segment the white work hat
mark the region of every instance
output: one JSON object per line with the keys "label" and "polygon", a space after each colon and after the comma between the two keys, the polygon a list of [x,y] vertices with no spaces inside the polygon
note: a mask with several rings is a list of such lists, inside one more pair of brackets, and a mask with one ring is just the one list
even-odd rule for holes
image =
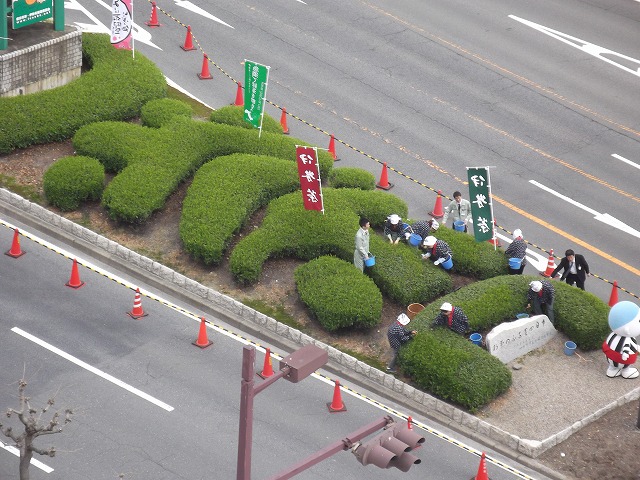
{"label": "white work hat", "polygon": [[411,319],[404,313],[402,313],[397,317],[397,321],[402,325],[405,326],[409,323]]}
{"label": "white work hat", "polygon": [[444,302],[440,308],[440,310],[449,312],[452,311],[453,308],[451,304],[447,302]]}
{"label": "white work hat", "polygon": [[400,216],[396,214],[393,214],[388,217],[388,218],[391,224],[395,225],[399,223],[401,219],[401,217]]}
{"label": "white work hat", "polygon": [[542,288],[542,283],[539,281],[532,281],[529,285],[534,292],[540,292],[540,291]]}
{"label": "white work hat", "polygon": [[437,241],[436,237],[432,236],[427,236],[424,241],[424,245],[428,247],[432,247],[436,242]]}
{"label": "white work hat", "polygon": [[522,236],[522,231],[519,229],[515,229],[513,232],[513,239],[521,238],[523,235]]}

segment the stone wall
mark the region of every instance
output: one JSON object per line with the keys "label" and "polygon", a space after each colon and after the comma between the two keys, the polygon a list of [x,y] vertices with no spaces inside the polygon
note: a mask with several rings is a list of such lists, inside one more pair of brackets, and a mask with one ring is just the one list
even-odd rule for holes
{"label": "stone wall", "polygon": [[[82,33],[69,26],[55,38],[43,38],[41,42],[8,51],[0,51],[0,97],[14,96],[28,94],[61,86],[80,76],[82,64]],[[30,39],[37,41],[39,37],[36,32],[30,31]],[[17,30],[14,36],[18,36]],[[28,30],[29,26],[23,29]]]}

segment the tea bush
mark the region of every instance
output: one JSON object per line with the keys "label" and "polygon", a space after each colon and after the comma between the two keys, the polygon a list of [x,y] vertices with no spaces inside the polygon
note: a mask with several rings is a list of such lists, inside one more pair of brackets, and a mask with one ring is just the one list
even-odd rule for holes
{"label": "tea bush", "polygon": [[193,112],[193,108],[187,103],[174,99],[165,98],[148,101],[141,109],[141,122],[143,126],[154,128],[159,128],[170,122],[176,116],[183,116],[191,119]]}
{"label": "tea bush", "polygon": [[351,188],[365,190],[373,190],[375,187],[375,177],[370,173],[360,168],[346,167],[339,168],[334,168],[331,173],[328,184],[334,188]]}
{"label": "tea bush", "polygon": [[[244,108],[240,106],[230,105],[218,109],[212,112],[209,118],[211,122],[235,126],[247,129],[255,130],[254,126],[244,120]],[[268,132],[268,133],[281,134],[283,133],[283,129],[280,123],[270,116],[265,113],[263,117],[262,130],[263,133]]]}
{"label": "tea bush", "polygon": [[48,202],[64,211],[69,211],[77,209],[81,203],[87,200],[99,200],[104,187],[105,173],[103,165],[96,159],[82,156],[68,156],[60,159],[51,165],[45,172],[43,176],[43,189]]}

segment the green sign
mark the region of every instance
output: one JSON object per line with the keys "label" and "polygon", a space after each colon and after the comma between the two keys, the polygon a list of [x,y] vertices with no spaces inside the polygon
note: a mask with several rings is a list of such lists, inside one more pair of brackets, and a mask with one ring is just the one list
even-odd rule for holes
{"label": "green sign", "polygon": [[493,217],[490,187],[489,172],[489,168],[473,168],[467,167],[469,190],[469,196],[471,204],[474,232],[475,238],[477,242],[487,241],[494,238]]}
{"label": "green sign", "polygon": [[13,11],[13,23],[12,25],[14,29],[20,28],[28,25],[46,20],[53,17],[53,0],[14,0],[12,5]]}
{"label": "green sign", "polygon": [[244,104],[244,120],[252,125],[256,128],[261,128],[264,105],[268,80],[269,67],[251,61],[245,60],[245,81]]}

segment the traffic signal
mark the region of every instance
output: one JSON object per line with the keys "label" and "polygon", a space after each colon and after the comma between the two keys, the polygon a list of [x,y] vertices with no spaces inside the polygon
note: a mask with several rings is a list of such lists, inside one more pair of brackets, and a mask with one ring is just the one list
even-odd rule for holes
{"label": "traffic signal", "polygon": [[367,441],[356,446],[352,451],[360,463],[364,465],[372,464],[380,468],[390,468],[394,467],[404,472],[408,472],[412,465],[421,463],[421,459],[407,452],[409,452],[416,448],[424,442],[425,438],[410,428],[410,423],[393,424],[387,426],[384,431]]}

